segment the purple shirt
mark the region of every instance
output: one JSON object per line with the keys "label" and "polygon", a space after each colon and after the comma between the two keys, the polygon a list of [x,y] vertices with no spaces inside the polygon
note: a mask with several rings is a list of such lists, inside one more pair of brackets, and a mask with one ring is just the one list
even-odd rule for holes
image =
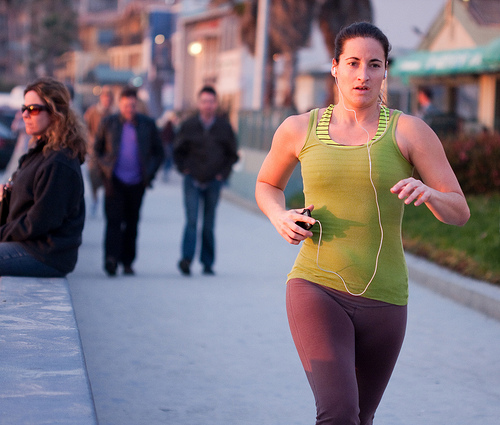
{"label": "purple shirt", "polygon": [[142,180],[142,175],[138,149],[137,133],[134,125],[130,122],[125,122],[123,126],[119,154],[114,169],[114,173],[119,180],[126,184],[139,184]]}

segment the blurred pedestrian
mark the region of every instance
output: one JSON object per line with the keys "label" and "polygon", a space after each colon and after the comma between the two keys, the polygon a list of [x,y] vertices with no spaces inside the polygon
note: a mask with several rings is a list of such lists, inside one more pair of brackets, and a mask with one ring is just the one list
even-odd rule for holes
{"label": "blurred pedestrian", "polygon": [[200,260],[203,266],[203,273],[209,275],[214,274],[213,265],[215,258],[215,237],[214,232],[216,208],[218,203],[221,187],[228,178],[231,172],[233,164],[238,160],[236,140],[232,127],[227,119],[217,115],[218,103],[216,91],[212,86],[204,86],[198,94],[198,112],[181,124],[174,146],[174,161],[178,169],[184,176],[183,184],[186,221],[183,235],[181,260],[178,265],[183,275],[190,275],[190,267],[195,253],[197,234],[198,213],[200,200],[203,204],[203,218]]}
{"label": "blurred pedestrian", "polygon": [[425,87],[419,87],[417,94],[419,109],[417,116],[423,120],[440,138],[445,138],[454,137],[459,132],[461,125],[461,118],[454,112],[444,112],[437,107],[434,103],[434,94],[431,87],[423,86]]}
{"label": "blurred pedestrian", "polygon": [[123,274],[134,275],[132,264],[136,257],[136,242],[140,210],[145,190],[151,183],[163,160],[163,149],[157,128],[154,120],[142,114],[137,113],[137,92],[135,88],[126,87],[120,93],[118,103],[119,112],[104,118],[101,122],[95,138],[94,151],[96,160],[102,175],[105,191],[105,205],[106,225],[104,245],[104,268],[109,276],[115,276],[119,264],[123,265]]}
{"label": "blurred pedestrian", "polygon": [[420,87],[417,92],[417,97],[419,105],[419,111],[418,116],[424,120],[428,125],[432,127],[432,122],[435,117],[441,115],[441,111],[434,105],[433,100],[433,93],[431,87]]}
{"label": "blurred pedestrian", "polygon": [[179,122],[179,118],[176,112],[172,110],[167,110],[160,119],[157,120],[157,125],[159,129],[165,156],[163,167],[163,175],[162,177],[163,181],[167,181],[169,173],[173,165],[173,146],[177,129]]}
{"label": "blurred pedestrian", "polygon": [[31,138],[28,152],[20,158],[18,168],[12,178],[9,210],[6,223],[0,226],[0,276],[62,277],[73,270],[77,261],[78,248],[82,241],[82,233],[85,217],[84,189],[81,168],[86,152],[86,129],[70,106],[70,95],[64,84],[51,78],[41,78],[27,85],[24,93],[25,103],[22,107],[22,116],[25,123],[25,131]]}
{"label": "blurred pedestrian", "polygon": [[[408,295],[408,277],[401,237],[401,225],[404,204],[426,205],[439,220],[449,224],[464,225],[469,217],[469,210],[464,196],[437,136],[422,120],[388,108],[381,101],[381,88],[386,77],[389,43],[385,35],[370,23],[357,23],[342,29],[336,37],[332,73],[339,92],[340,103],[287,118],[276,131],[271,148],[257,177],[256,196],[258,204],[281,235],[291,244],[303,243],[287,282],[287,312],[292,335],[316,401],[318,425],[371,424],[398,357],[405,333]],[[305,202],[312,218],[302,209],[286,210],[284,189],[294,169],[300,160],[303,179]],[[414,167],[423,180],[411,178]]]}
{"label": "blurred pedestrian", "polygon": [[113,105],[114,101],[113,94],[111,87],[105,85],[102,87],[98,102],[87,109],[84,115],[84,119],[87,125],[89,132],[89,138],[87,146],[88,157],[86,162],[89,180],[91,187],[92,202],[91,207],[91,214],[95,215],[97,210],[98,202],[98,189],[103,185],[99,169],[94,154],[94,149],[95,137],[100,123],[103,118],[109,115],[113,112]]}

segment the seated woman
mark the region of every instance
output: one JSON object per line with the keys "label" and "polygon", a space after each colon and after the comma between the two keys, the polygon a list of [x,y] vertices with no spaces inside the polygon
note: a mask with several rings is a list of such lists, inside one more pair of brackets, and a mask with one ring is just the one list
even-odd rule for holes
{"label": "seated woman", "polygon": [[22,107],[22,114],[27,134],[31,136],[29,151],[20,158],[18,168],[12,177],[10,205],[6,223],[0,226],[0,276],[63,277],[74,269],[77,261],[78,248],[82,241],[82,233],[85,217],[84,188],[80,166],[84,161],[86,150],[86,137],[85,128],[70,107],[70,94],[65,85],[51,78],[41,78],[28,85],[24,91],[25,103]]}

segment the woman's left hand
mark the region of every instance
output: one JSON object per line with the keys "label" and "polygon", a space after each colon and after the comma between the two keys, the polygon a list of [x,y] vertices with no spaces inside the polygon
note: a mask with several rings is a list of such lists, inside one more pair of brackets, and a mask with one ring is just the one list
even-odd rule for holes
{"label": "woman's left hand", "polygon": [[404,179],[400,181],[390,189],[392,193],[397,194],[399,199],[405,199],[404,202],[407,205],[411,204],[413,201],[415,206],[418,206],[429,201],[431,198],[433,190],[421,181],[411,177],[410,178]]}
{"label": "woman's left hand", "polygon": [[434,216],[443,223],[462,226],[467,222],[470,216],[470,212],[459,183],[450,165],[441,141],[433,131],[425,122],[418,118],[403,114],[399,119],[395,135],[400,151],[417,172],[421,180],[410,178],[403,179],[391,188],[391,192],[398,195],[399,199],[404,200],[406,205],[414,203],[415,207],[425,203]]}

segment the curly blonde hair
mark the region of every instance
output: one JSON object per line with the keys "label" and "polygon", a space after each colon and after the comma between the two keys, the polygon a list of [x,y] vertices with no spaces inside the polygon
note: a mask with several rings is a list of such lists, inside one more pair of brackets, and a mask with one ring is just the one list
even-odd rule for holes
{"label": "curly blonde hair", "polygon": [[60,150],[67,147],[71,152],[73,157],[78,157],[81,163],[85,161],[86,150],[87,130],[82,122],[71,108],[71,97],[68,89],[62,82],[50,77],[42,77],[27,85],[24,91],[25,96],[28,91],[35,91],[43,101],[48,110],[51,119],[51,123],[44,134],[47,139],[47,143],[44,149],[44,153],[48,150]]}

